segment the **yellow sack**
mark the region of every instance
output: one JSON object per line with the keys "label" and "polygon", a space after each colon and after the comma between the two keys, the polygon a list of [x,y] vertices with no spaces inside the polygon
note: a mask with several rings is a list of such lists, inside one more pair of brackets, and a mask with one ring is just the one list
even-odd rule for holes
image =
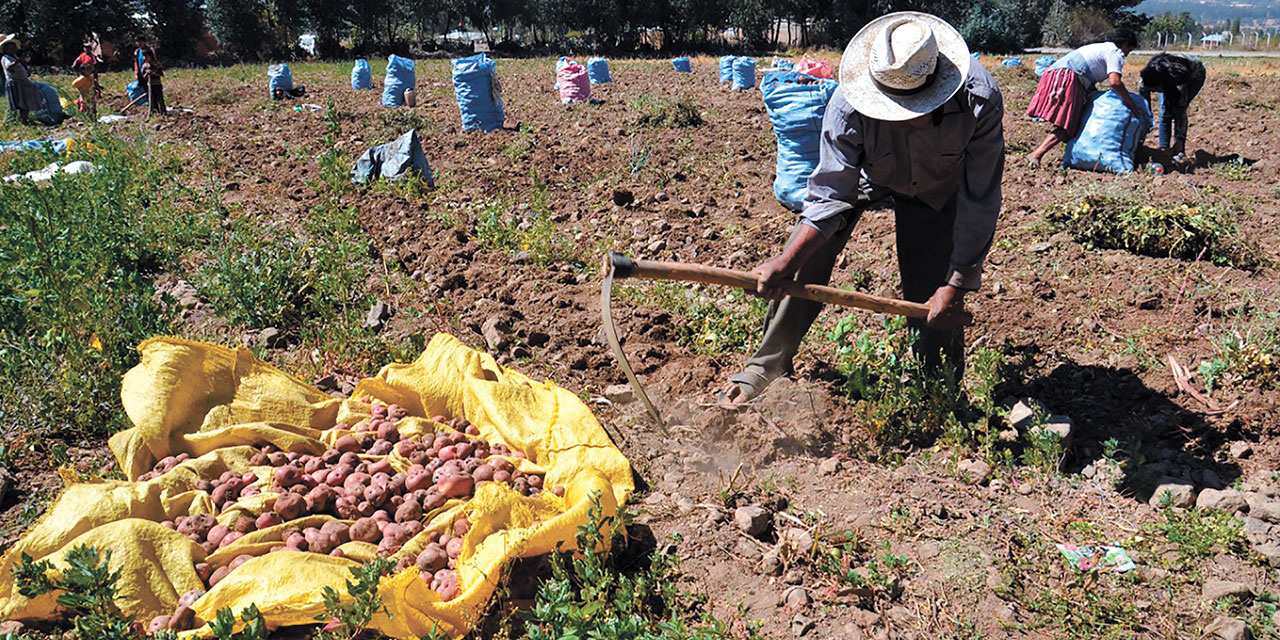
{"label": "yellow sack", "polygon": [[[403,406],[411,416],[396,425],[406,434],[429,432],[435,423],[421,418],[438,414],[464,417],[479,428],[480,436],[526,454],[521,470],[546,472],[545,487],[565,486],[564,498],[547,491],[528,498],[499,483],[482,484],[469,501],[452,501],[392,558],[415,557],[427,532],[442,530],[464,514],[472,524],[457,564],[461,595],[446,603],[420,579],[415,567],[383,579],[380,590],[390,616],[376,616],[372,626],[393,638],[418,638],[436,628],[459,637],[479,621],[510,560],[575,547],[575,535],[597,495],[605,516],[613,516],[634,490],[629,463],[578,396],[549,382],[536,382],[503,367],[449,335],[438,334],[415,363],[390,365],[358,385],[351,400],[338,400],[242,351],[170,338],[153,338],[140,345],[141,363],[125,375],[122,391],[123,406],[135,426],[110,438],[112,452],[130,482],[116,481],[70,485],[24,537],[0,561],[0,619],[51,620],[59,617],[53,593],[30,601],[16,592],[12,572],[22,553],[60,565],[70,547],[84,543],[112,553],[112,568],[122,568],[118,602],[122,611],[145,622],[157,615],[172,613],[181,594],[204,586],[193,568],[198,561],[217,568],[246,553],[256,557],[235,569],[192,606],[205,622],[226,606],[237,612],[255,603],[271,628],[314,623],[323,612],[321,590],[328,584],[344,594],[350,568],[374,555],[373,545],[353,541],[342,546],[349,559],[292,551],[269,552],[289,524],[315,526],[333,517],[317,515],[251,533],[207,556],[199,544],[157,523],[190,513],[217,513],[208,493],[193,488],[197,480],[215,478],[227,470],[246,472],[255,449],[268,442],[286,451],[321,454],[337,435],[321,432],[339,422],[349,425],[369,415],[369,404],[353,399],[367,397]],[[151,481],[135,481],[161,458],[186,452],[193,458]],[[265,501],[246,496],[218,517],[228,522]]]}

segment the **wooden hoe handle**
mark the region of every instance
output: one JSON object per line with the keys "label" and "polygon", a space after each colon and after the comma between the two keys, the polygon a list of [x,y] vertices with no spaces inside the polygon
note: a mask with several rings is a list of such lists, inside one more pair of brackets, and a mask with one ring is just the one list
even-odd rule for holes
{"label": "wooden hoe handle", "polygon": [[[615,278],[632,278],[652,280],[674,280],[735,287],[754,293],[757,286],[757,277],[752,273],[723,268],[684,263],[633,259],[616,252],[611,252],[608,259]],[[780,286],[790,296],[828,304],[857,308],[914,318],[925,319],[928,315],[928,307],[924,304],[886,298],[825,286],[788,281]]]}

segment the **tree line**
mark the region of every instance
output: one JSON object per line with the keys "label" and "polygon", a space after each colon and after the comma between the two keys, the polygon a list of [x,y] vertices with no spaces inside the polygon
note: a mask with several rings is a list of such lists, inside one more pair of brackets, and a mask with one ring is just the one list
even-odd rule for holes
{"label": "tree line", "polygon": [[644,53],[656,51],[761,51],[784,46],[840,46],[872,18],[896,10],[916,10],[937,14],[961,29],[973,50],[998,53],[1039,45],[1074,45],[1089,41],[1113,26],[1143,27],[1146,17],[1127,10],[1141,0],[975,0],[965,3],[943,0],[521,0],[92,0],[0,0],[0,31],[17,32],[37,64],[67,64],[90,34],[125,51],[138,33],[156,39],[162,58],[200,63],[289,59],[310,55],[299,48],[300,35],[314,36],[314,56],[324,58],[431,51],[451,47],[444,35],[464,29],[499,51],[548,53],[559,51]]}

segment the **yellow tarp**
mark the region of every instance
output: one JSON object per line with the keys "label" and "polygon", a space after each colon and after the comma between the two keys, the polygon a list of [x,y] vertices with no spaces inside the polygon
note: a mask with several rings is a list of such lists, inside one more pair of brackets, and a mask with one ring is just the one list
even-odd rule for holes
{"label": "yellow tarp", "polygon": [[[245,553],[258,556],[233,571],[193,605],[199,617],[208,621],[224,606],[237,612],[253,602],[272,627],[313,623],[322,612],[321,589],[328,584],[344,594],[350,566],[374,556],[375,546],[355,541],[342,546],[350,560],[303,552],[266,552],[279,543],[287,523],[252,533],[206,557],[200,546],[157,523],[189,513],[214,512],[209,494],[192,488],[199,478],[213,479],[226,470],[247,471],[255,448],[270,442],[283,450],[319,454],[342,432],[321,433],[336,423],[353,424],[368,414],[368,403],[335,399],[240,350],[159,337],[140,344],[141,363],[125,375],[121,398],[134,427],[110,438],[111,449],[129,481],[70,485],[37,524],[0,561],[0,619],[35,620],[58,618],[52,594],[30,601],[16,592],[11,574],[22,553],[59,564],[72,545],[87,544],[112,552],[112,568],[123,568],[119,601],[122,611],[144,621],[173,611],[181,594],[202,586],[193,564],[204,561],[216,568]],[[352,398],[368,397],[403,406],[410,414],[397,425],[404,435],[416,435],[443,428],[425,418],[439,414],[466,417],[490,442],[502,442],[528,456],[521,468],[546,472],[545,487],[566,486],[563,499],[547,491],[532,499],[496,483],[483,484],[469,502],[451,501],[426,521],[426,532],[442,529],[463,513],[472,522],[457,569],[462,594],[445,603],[410,569],[382,580],[382,594],[390,615],[375,618],[374,627],[395,638],[418,638],[436,627],[456,636],[464,634],[483,613],[508,561],[574,547],[576,529],[586,521],[591,495],[598,495],[606,515],[613,515],[634,490],[629,464],[579,397],[551,383],[536,382],[503,367],[448,335],[438,334],[415,363],[389,365],[357,386]],[[270,498],[267,468],[256,469],[268,493],[242,499],[218,518],[227,525],[245,513],[257,515]],[[194,457],[150,482],[135,481],[161,458],[184,452]],[[415,556],[424,545],[421,533],[393,557]],[[392,464],[403,471],[409,463],[392,453]],[[307,526],[316,526],[328,516],[309,516]]]}

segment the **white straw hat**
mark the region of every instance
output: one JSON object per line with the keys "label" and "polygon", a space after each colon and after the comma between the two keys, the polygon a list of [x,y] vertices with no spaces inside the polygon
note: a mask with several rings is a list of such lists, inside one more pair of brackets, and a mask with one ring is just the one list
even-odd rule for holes
{"label": "white straw hat", "polygon": [[853,108],[867,117],[889,121],[907,120],[933,111],[955,95],[967,76],[971,59],[966,43],[957,30],[945,21],[933,15],[917,12],[898,12],[882,16],[868,23],[852,38],[843,55],[839,72],[840,88]]}
{"label": "white straw hat", "polygon": [[16,39],[16,33],[12,34],[0,34],[0,48],[2,48],[7,44],[11,42],[16,46],[20,47],[21,45],[20,41]]}

